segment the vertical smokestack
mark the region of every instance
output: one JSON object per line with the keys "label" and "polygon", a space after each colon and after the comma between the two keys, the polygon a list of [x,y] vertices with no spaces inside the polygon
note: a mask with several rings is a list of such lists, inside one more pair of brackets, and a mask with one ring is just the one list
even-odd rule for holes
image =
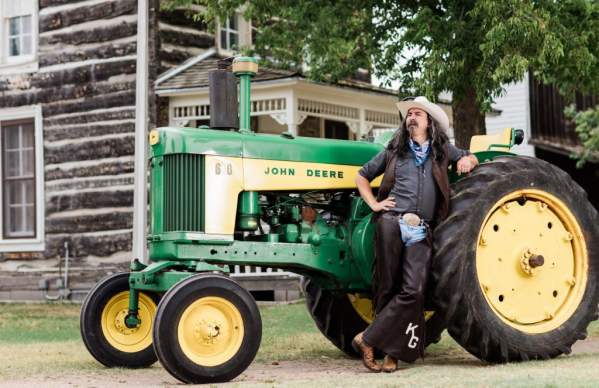
{"label": "vertical smokestack", "polygon": [[231,64],[232,57],[218,61],[218,69],[209,72],[209,88],[210,110],[210,127],[216,129],[239,129],[237,90],[237,81],[235,75],[228,69]]}

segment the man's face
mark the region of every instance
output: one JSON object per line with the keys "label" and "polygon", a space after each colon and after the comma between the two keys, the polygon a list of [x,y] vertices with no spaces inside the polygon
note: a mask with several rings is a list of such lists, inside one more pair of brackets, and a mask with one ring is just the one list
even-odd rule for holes
{"label": "man's face", "polygon": [[412,135],[416,134],[427,133],[428,119],[427,114],[424,110],[417,108],[412,108],[408,110],[406,120],[407,127],[409,131]]}

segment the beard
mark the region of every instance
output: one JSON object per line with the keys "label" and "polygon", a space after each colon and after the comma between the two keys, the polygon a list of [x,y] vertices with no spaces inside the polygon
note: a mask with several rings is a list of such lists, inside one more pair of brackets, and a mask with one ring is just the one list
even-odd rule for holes
{"label": "beard", "polygon": [[415,120],[408,122],[407,127],[407,129],[411,132],[418,128],[418,124]]}

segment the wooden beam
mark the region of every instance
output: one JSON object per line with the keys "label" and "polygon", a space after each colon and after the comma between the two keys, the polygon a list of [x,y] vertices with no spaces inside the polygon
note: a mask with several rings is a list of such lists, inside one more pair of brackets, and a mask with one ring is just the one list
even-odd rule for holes
{"label": "wooden beam", "polygon": [[136,258],[142,262],[147,263],[147,245],[146,241],[147,219],[147,173],[146,169],[147,151],[147,143],[146,138],[148,131],[148,88],[149,84],[148,57],[149,42],[148,37],[149,4],[147,0],[138,0],[137,34],[137,47],[136,110],[135,141],[135,184],[134,211],[132,251],[132,258]]}

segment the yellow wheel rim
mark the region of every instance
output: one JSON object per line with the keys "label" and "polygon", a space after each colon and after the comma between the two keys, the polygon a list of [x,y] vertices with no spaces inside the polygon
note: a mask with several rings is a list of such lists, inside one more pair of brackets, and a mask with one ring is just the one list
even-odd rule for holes
{"label": "yellow wheel rim", "polygon": [[140,292],[139,299],[139,310],[138,312],[141,323],[138,327],[132,328],[128,328],[125,324],[125,318],[128,313],[129,291],[123,291],[110,298],[103,310],[101,316],[101,326],[103,334],[106,339],[111,346],[120,351],[128,353],[135,353],[143,350],[152,345],[152,332],[153,320],[156,310],[156,304],[150,297]]}
{"label": "yellow wheel rim", "polygon": [[[486,216],[478,238],[476,253],[476,269],[480,287],[489,305],[499,318],[510,326],[527,333],[543,333],[556,329],[571,317],[582,300],[587,281],[588,257],[584,237],[579,224],[567,205],[549,193],[534,189],[514,191],[500,199]],[[542,259],[533,263],[534,257]]]}
{"label": "yellow wheel rim", "polygon": [[[375,313],[373,308],[372,299],[363,297],[357,293],[355,294],[347,294],[348,297],[354,309],[358,314],[366,323],[371,324],[375,317]],[[431,318],[435,311],[425,311],[425,320],[427,321]]]}
{"label": "yellow wheel rim", "polygon": [[220,297],[204,297],[195,301],[184,310],[178,325],[178,340],[182,351],[190,360],[199,365],[206,366],[214,366],[223,364],[232,358],[239,350],[243,341],[244,329],[241,313],[230,301]]}

